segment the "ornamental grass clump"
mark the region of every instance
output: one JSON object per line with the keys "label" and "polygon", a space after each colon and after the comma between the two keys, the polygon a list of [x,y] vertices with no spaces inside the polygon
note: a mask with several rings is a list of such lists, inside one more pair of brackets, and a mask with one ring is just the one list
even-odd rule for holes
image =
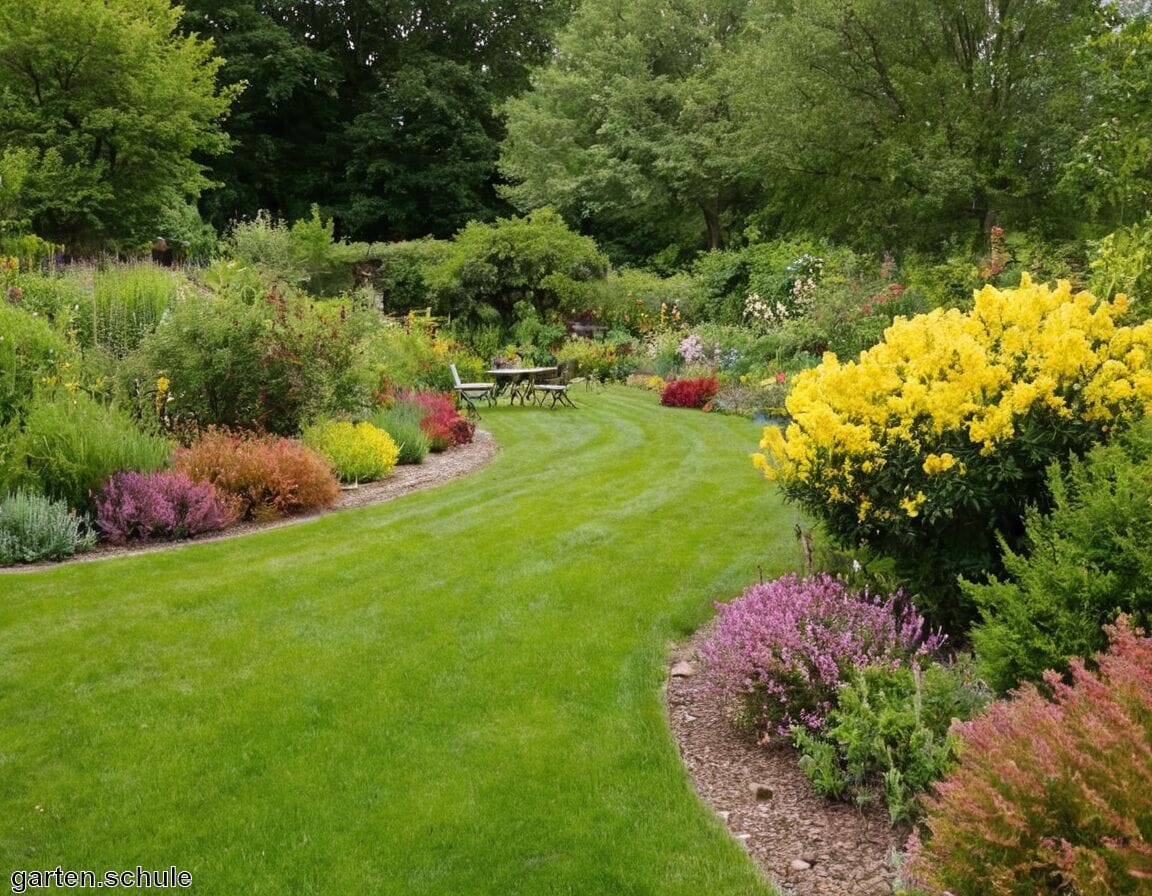
{"label": "ornamental grass clump", "polygon": [[178,449],[173,458],[173,466],[195,481],[211,483],[226,497],[237,520],[266,520],[319,510],[333,505],[341,491],[329,461],[297,440],[273,436],[211,428],[200,435],[189,447]]}
{"label": "ornamental grass clump", "polygon": [[960,764],[937,786],[937,795],[929,800],[921,835],[913,837],[903,875],[913,892],[962,896],[1036,896],[1040,894],[1147,894],[1152,886],[1152,691],[1152,640],[1132,628],[1125,617],[1109,629],[1111,643],[1093,672],[1081,661],[1073,662],[1069,684],[1052,672],[1046,681],[1051,700],[1032,684],[1025,684],[1012,699],[993,703],[984,714],[957,727],[962,741]]}
{"label": "ornamental grass clump", "polygon": [[331,462],[340,480],[345,483],[368,482],[383,478],[390,473],[398,461],[399,451],[395,442],[388,433],[368,422],[328,421],[307,428],[302,435],[303,443],[317,451]]}
{"label": "ornamental grass clump", "polygon": [[423,463],[430,449],[430,440],[420,425],[426,409],[419,405],[411,402],[397,401],[391,407],[381,408],[374,413],[369,422],[388,433],[396,444],[398,449],[398,464],[410,465]]}
{"label": "ornamental grass clump", "polygon": [[971,311],[941,310],[893,322],[882,342],[847,363],[828,353],[819,367],[796,376],[786,406],[792,423],[785,429],[766,427],[754,462],[795,502],[819,518],[837,541],[893,558],[899,575],[919,594],[934,621],[961,631],[975,615],[970,601],[964,601],[955,582],[960,575],[976,581],[999,569],[1000,535],[1016,548],[1027,506],[1047,507],[1045,476],[1048,464],[1082,454],[1152,408],[1152,321],[1130,322],[1127,298],[1101,301],[1062,282],[1054,290],[1023,277],[1019,289],[980,289]]}
{"label": "ornamental grass clump", "polygon": [[148,474],[126,471],[116,473],[103,485],[96,507],[96,524],[104,538],[115,544],[122,544],[132,540],[147,540],[155,538],[182,538],[224,529],[232,520],[232,509],[209,482],[193,482],[185,473],[166,470]]}
{"label": "ornamental grass clump", "polygon": [[751,587],[729,604],[718,604],[719,617],[716,632],[702,649],[713,688],[736,706],[738,720],[754,726],[766,738],[788,734],[796,725],[814,731],[822,730],[840,685],[854,669],[879,664],[898,666],[919,655],[937,650],[942,637],[926,632],[924,620],[899,593],[883,598],[849,588],[844,582],[823,573],[805,579],[790,575]]}

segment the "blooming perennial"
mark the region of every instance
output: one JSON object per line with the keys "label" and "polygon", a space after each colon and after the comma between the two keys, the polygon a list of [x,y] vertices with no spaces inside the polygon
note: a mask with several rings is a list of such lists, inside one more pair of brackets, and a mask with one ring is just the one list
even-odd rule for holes
{"label": "blooming perennial", "polygon": [[766,736],[788,733],[796,724],[815,731],[822,728],[839,686],[852,669],[882,663],[896,667],[915,656],[939,649],[942,636],[926,634],[924,619],[898,593],[885,599],[849,588],[843,581],[824,574],[802,579],[793,574],[751,587],[732,603],[716,605],[720,615],[716,632],[702,649],[711,683],[721,695],[741,701],[751,720]]}
{"label": "blooming perennial", "polygon": [[834,534],[851,542],[879,544],[885,531],[909,521],[954,522],[962,508],[969,508],[983,528],[994,529],[1003,521],[988,509],[1012,499],[1013,508],[1037,497],[1027,490],[1041,487],[1047,463],[1086,449],[1111,430],[1152,409],[1152,322],[1125,323],[1129,303],[1123,294],[1104,302],[1061,281],[1054,289],[1025,277],[1017,289],[986,287],[976,293],[972,311],[938,310],[909,319],[897,318],[877,345],[845,363],[829,352],[818,367],[796,376],[786,406],[792,421],[785,429],[767,426],[753,462],[791,498],[831,522]]}

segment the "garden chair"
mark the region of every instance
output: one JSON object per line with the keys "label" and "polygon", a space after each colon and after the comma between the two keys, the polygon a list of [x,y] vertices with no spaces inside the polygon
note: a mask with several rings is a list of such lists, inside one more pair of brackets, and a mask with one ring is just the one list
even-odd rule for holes
{"label": "garden chair", "polygon": [[546,399],[551,398],[551,407],[554,408],[559,404],[574,408],[576,407],[569,396],[568,392],[571,381],[568,376],[568,367],[562,362],[557,367],[557,375],[553,378],[536,382],[531,385],[531,396],[535,402],[542,405]]}
{"label": "garden chair", "polygon": [[469,414],[479,419],[480,415],[474,402],[478,400],[487,400],[491,406],[494,402],[494,396],[496,384],[492,382],[465,383],[461,381],[456,365],[453,363],[449,365],[453,377],[456,393],[464,403],[468,410]]}

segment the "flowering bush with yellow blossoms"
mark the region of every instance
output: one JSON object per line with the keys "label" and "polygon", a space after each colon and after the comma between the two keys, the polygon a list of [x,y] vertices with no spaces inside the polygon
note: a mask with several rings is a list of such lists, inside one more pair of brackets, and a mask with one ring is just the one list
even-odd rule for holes
{"label": "flowering bush with yellow blossoms", "polygon": [[878,344],[847,363],[828,353],[818,367],[797,376],[786,405],[792,422],[784,429],[767,426],[754,461],[792,500],[822,520],[836,540],[889,558],[936,622],[958,630],[971,621],[971,607],[962,605],[956,576],[979,579],[999,568],[999,535],[1013,545],[1020,535],[1027,505],[1046,506],[1045,471],[1050,464],[1084,452],[1152,407],[1152,322],[1130,322],[1126,296],[1103,302],[1062,282],[1053,289],[1024,276],[1018,289],[980,289],[969,312],[941,309],[909,319],[897,318]]}

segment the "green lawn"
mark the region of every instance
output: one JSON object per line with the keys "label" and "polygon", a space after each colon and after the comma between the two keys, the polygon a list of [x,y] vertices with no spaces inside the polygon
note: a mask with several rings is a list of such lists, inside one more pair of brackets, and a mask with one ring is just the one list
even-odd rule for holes
{"label": "green lawn", "polygon": [[765,894],[770,891],[713,815],[695,799],[666,729],[661,698],[667,644],[709,617],[712,602],[795,563],[794,511],[784,509],[748,460],[760,433],[748,420],[659,407],[650,394],[619,388],[574,396],[581,409],[485,408],[483,422],[503,447],[493,463],[477,473],[390,503],[245,537],[136,556],[0,577],[0,881],[14,869],[184,868],[200,894]]}

